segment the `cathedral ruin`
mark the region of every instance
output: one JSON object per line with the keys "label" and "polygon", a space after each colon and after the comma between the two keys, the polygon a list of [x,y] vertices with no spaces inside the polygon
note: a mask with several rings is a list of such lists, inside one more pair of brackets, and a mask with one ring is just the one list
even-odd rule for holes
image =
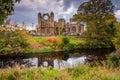
{"label": "cathedral ruin", "polygon": [[78,36],[82,34],[84,30],[84,26],[81,25],[76,22],[73,21],[72,18],[71,18],[69,23],[66,23],[65,19],[62,18],[57,21],[59,22],[54,21],[54,14],[52,11],[49,15],[49,13],[43,14],[39,12],[38,15],[38,20],[37,31],[37,35],[40,36],[54,36],[59,34],[64,35]]}

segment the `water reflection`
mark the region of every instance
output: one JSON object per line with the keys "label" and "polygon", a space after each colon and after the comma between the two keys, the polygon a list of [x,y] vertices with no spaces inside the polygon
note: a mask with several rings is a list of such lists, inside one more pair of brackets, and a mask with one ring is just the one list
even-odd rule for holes
{"label": "water reflection", "polygon": [[82,65],[84,65],[86,63],[96,61],[102,60],[106,60],[106,55],[111,52],[113,51],[109,49],[109,51],[107,50],[104,51],[98,50],[98,53],[96,49],[95,52],[93,50],[91,51],[88,50],[87,52],[79,50],[78,52],[66,52],[54,53],[56,54],[52,53],[55,55],[50,55],[42,56],[38,54],[24,56],[22,57],[23,56],[19,57],[18,55],[18,57],[12,56],[14,57],[13,60],[11,56],[8,58],[0,57],[0,68],[7,68],[16,67],[16,65],[20,67],[21,68],[38,68],[36,67],[49,68],[47,67],[51,66],[55,69],[71,68],[75,66]]}
{"label": "water reflection", "polygon": [[68,58],[67,62],[70,63],[71,67],[72,67],[85,64],[87,60],[87,57],[85,56],[81,56],[83,57],[76,57]]}
{"label": "water reflection", "polygon": [[0,68],[12,68],[20,66],[18,67],[22,68],[28,68],[32,67],[33,68],[37,68],[38,66],[38,58],[30,58],[26,59],[23,59],[15,60],[1,61],[0,64]]}
{"label": "water reflection", "polygon": [[54,69],[59,69],[70,68],[80,65],[84,65],[86,63],[87,59],[87,57],[83,56],[79,57],[72,57],[67,59],[67,61],[63,60],[57,59],[54,60]]}
{"label": "water reflection", "polygon": [[0,68],[7,68],[19,66],[21,68],[38,68],[36,67],[49,68],[47,67],[51,66],[55,69],[59,69],[70,68],[80,65],[85,65],[83,64],[87,63],[89,58],[85,56],[80,56],[82,57],[71,57],[66,60],[61,59],[57,58],[56,59],[48,58],[46,58],[50,60],[46,60],[44,57],[44,60],[42,60],[39,58],[31,58],[18,60],[4,61],[5,62],[1,61],[0,64]]}

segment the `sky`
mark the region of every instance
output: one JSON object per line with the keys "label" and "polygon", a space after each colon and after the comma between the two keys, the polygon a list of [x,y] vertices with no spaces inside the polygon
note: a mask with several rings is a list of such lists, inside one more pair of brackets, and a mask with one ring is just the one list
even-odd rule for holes
{"label": "sky", "polygon": [[[36,26],[38,21],[36,20],[38,20],[37,17],[38,12],[45,13],[50,13],[52,11],[54,12],[55,16],[54,18],[56,22],[59,18],[63,18],[67,21],[65,22],[69,22],[69,19],[73,17],[72,16],[76,13],[77,13],[77,10],[81,3],[82,4],[84,2],[89,1],[87,0],[21,0],[21,2],[20,3],[16,3],[14,7],[15,11],[14,9],[14,14],[8,17],[10,18],[13,23],[22,24],[24,22],[27,26],[31,27],[33,23],[33,26]],[[110,0],[112,1],[114,6],[115,6],[114,13],[114,14],[119,22],[120,22],[120,0]]]}

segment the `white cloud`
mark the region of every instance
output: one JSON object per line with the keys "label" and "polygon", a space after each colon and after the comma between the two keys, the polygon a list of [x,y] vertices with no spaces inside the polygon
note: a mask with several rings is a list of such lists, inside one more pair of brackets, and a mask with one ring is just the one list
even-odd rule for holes
{"label": "white cloud", "polygon": [[35,10],[40,7],[43,8],[47,8],[47,2],[50,0],[21,0],[20,4],[18,4],[15,6],[22,7],[27,7],[27,8]]}
{"label": "white cloud", "polygon": [[115,14],[116,18],[120,18],[120,10],[116,10],[118,11],[115,11]]}
{"label": "white cloud", "polygon": [[66,7],[65,2],[65,0],[21,0],[20,4],[16,4],[15,7],[15,11],[14,15],[11,16],[11,18],[14,22],[17,21],[18,23],[22,23],[24,21],[26,24],[31,25],[31,23],[35,23],[33,24],[37,25],[37,14],[38,12],[45,13],[51,13],[49,12],[53,11],[55,15],[55,19],[56,21],[60,18],[64,18],[68,21],[67,22],[69,21],[69,17],[70,19],[75,12],[76,12],[77,8],[74,6],[77,6],[73,4],[68,2],[68,4],[72,5],[70,7]]}
{"label": "white cloud", "polygon": [[69,14],[73,12],[74,10],[74,6],[72,4],[71,7],[67,9],[68,10],[63,13],[65,14]]}

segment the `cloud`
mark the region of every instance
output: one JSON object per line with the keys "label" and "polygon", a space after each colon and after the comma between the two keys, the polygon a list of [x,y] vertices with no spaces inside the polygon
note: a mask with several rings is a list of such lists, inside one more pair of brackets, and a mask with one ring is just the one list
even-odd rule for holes
{"label": "cloud", "polygon": [[120,20],[120,10],[116,10],[115,12],[115,16],[119,22]]}
{"label": "cloud", "polygon": [[70,8],[66,9],[68,10],[64,12],[64,14],[68,14],[68,15],[74,11],[74,6],[72,5],[71,4]]}
{"label": "cloud", "polygon": [[[75,11],[71,11],[76,9],[73,9],[74,7],[75,6],[70,4],[73,4],[71,3],[66,3],[69,4],[72,6],[68,7],[67,6],[65,11],[64,9],[66,5],[65,4],[65,2],[66,0],[51,0],[53,1],[49,0],[21,0],[20,4],[16,4],[15,7],[15,12],[14,12],[15,14],[10,17],[14,22],[22,23],[23,21],[28,24],[35,23],[37,26],[37,16],[38,12],[45,13],[50,13],[52,10],[55,14],[55,18],[56,22],[59,18],[67,18],[68,21],[68,17],[73,15]],[[69,0],[67,0],[67,1],[69,2]]]}
{"label": "cloud", "polygon": [[119,19],[120,17],[120,10],[117,10],[115,13],[116,17],[117,15]]}
{"label": "cloud", "polygon": [[[84,2],[85,2],[89,0],[20,0],[22,1],[18,4],[17,2],[15,5],[15,11],[13,15],[8,18],[11,18],[13,22],[17,22],[18,24],[22,24],[20,23],[25,22],[27,24],[31,26],[32,23],[34,23],[34,25],[37,25],[37,19],[38,21],[37,16],[38,12],[45,13],[51,13],[49,12],[53,11],[55,15],[55,19],[56,21],[60,18],[65,18],[67,22],[68,22],[71,17],[77,12],[77,10],[81,3],[82,4]],[[120,18],[119,11],[120,9],[119,4],[120,0],[112,0],[112,1],[115,6],[115,16],[118,18]]]}
{"label": "cloud", "polygon": [[43,8],[47,8],[47,3],[48,5],[49,0],[21,0],[20,4],[16,4],[16,6],[21,7],[25,7],[32,10],[36,10],[40,7]]}

